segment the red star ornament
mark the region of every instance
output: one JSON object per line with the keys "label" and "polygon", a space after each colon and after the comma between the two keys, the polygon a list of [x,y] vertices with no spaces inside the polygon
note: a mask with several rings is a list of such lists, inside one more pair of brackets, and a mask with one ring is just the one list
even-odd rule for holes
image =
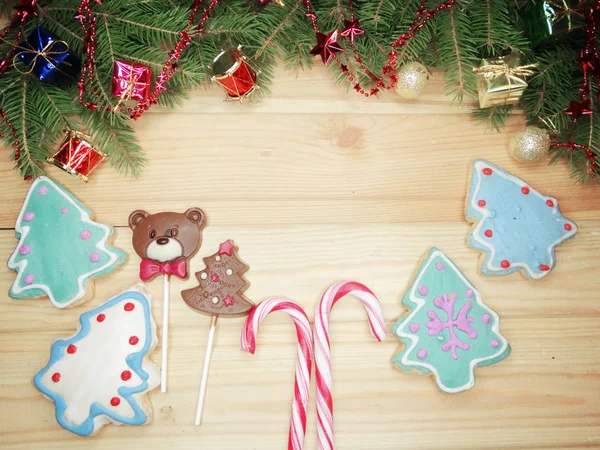
{"label": "red star ornament", "polygon": [[359,19],[351,21],[344,20],[344,30],[340,34],[340,36],[345,37],[349,37],[351,42],[353,43],[356,36],[364,34],[364,30],[360,28]]}
{"label": "red star ornament", "polygon": [[324,63],[326,66],[335,53],[343,52],[342,47],[337,43],[338,35],[338,30],[336,29],[327,35],[320,32],[317,32],[316,36],[317,40],[317,44],[310,52],[310,54],[315,55],[320,55]]}
{"label": "red star ornament", "polygon": [[12,7],[17,11],[17,15],[20,17],[24,15],[26,18],[28,14],[29,15],[37,16],[37,0],[23,0]]}
{"label": "red star ornament", "polygon": [[232,256],[232,252],[234,248],[233,244],[230,240],[226,240],[226,241],[220,244],[219,253],[220,255],[225,254],[229,255],[227,256]]}
{"label": "red star ornament", "polygon": [[588,108],[590,105],[589,100],[585,100],[578,102],[572,101],[569,107],[563,113],[567,115],[571,115],[574,122],[583,115],[588,115],[592,114],[592,110]]}

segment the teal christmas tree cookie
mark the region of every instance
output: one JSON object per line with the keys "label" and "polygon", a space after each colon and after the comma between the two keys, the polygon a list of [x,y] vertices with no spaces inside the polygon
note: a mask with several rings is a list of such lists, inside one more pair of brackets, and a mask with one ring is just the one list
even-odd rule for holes
{"label": "teal christmas tree cookie", "polygon": [[15,224],[16,237],[20,241],[8,261],[8,267],[17,272],[16,278],[9,290],[9,296],[16,299],[47,296],[55,307],[64,308],[84,299],[90,278],[101,276],[110,272],[123,263],[125,259],[125,253],[108,245],[107,241],[113,233],[112,227],[91,220],[89,210],[61,185],[46,177],[39,177],[31,185]]}
{"label": "teal christmas tree cookie", "polygon": [[394,334],[401,340],[404,347],[392,361],[402,369],[408,371],[416,369],[426,373],[432,373],[440,390],[449,393],[456,393],[467,390],[474,386],[475,380],[474,370],[476,366],[490,365],[500,361],[509,355],[510,347],[507,341],[499,332],[499,318],[496,312],[483,304],[480,294],[453,262],[438,249],[432,247],[401,303],[411,311],[397,321],[393,328]]}

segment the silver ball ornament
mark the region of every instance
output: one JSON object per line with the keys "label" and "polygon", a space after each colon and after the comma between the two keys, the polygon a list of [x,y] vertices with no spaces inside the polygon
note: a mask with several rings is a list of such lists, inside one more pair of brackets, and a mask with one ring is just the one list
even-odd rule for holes
{"label": "silver ball ornament", "polygon": [[409,62],[402,66],[397,73],[398,79],[395,89],[397,93],[401,98],[408,99],[413,99],[419,96],[426,88],[429,82],[429,73],[426,67],[422,64],[418,62]]}
{"label": "silver ball ornament", "polygon": [[513,135],[510,141],[509,148],[509,152],[514,159],[520,162],[534,162],[540,160],[548,153],[550,146],[550,137],[548,131],[534,126],[527,126]]}

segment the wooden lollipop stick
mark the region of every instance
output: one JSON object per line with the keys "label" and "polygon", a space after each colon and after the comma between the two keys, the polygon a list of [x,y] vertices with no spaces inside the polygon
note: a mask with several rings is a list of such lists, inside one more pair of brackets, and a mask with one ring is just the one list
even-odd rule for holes
{"label": "wooden lollipop stick", "polygon": [[195,418],[195,425],[199,426],[201,423],[204,401],[205,397],[210,364],[215,333],[218,315],[212,315],[209,335],[205,357],[203,371],[199,393],[196,413]]}
{"label": "wooden lollipop stick", "polygon": [[163,393],[167,392],[167,371],[168,349],[168,336],[169,314],[170,283],[170,275],[166,274],[163,277],[163,313],[162,336],[162,354],[161,377],[161,392]]}

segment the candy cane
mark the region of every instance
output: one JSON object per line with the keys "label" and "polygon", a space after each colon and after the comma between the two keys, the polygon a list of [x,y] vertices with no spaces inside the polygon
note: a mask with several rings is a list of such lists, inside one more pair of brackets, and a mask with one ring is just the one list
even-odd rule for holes
{"label": "candy cane", "polygon": [[298,343],[298,351],[295,380],[294,395],[288,442],[288,450],[302,450],[306,431],[307,415],[313,354],[313,339],[310,321],[303,309],[291,301],[280,298],[269,298],[256,306],[247,317],[241,337],[241,350],[254,354],[256,347],[256,338],[259,325],[271,312],[284,311],[293,319],[296,328]]}
{"label": "candy cane", "polygon": [[365,286],[356,282],[340,282],[330,287],[324,294],[316,310],[314,327],[315,339],[315,353],[317,396],[317,418],[318,446],[319,450],[333,450],[333,409],[329,325],[329,315],[336,302],[346,295],[352,295],[360,299],[366,309],[371,332],[376,339],[381,342],[385,339],[386,333],[381,304],[374,294]]}

